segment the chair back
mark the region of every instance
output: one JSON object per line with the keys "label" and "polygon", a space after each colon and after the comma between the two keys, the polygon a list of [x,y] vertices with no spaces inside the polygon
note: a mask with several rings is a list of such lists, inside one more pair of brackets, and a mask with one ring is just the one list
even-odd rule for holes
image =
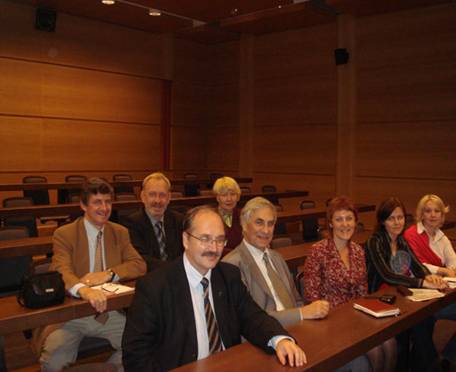
{"label": "chair back", "polygon": [[[123,186],[114,186],[114,190],[116,194],[119,193],[134,193],[134,188],[131,186],[127,185]],[[116,174],[114,175],[113,176],[113,181],[129,181],[134,180],[132,176],[128,174]]]}
{"label": "chair back", "polygon": [[10,197],[3,200],[3,207],[6,208],[23,207],[30,206],[34,205],[33,200],[31,197]]}
{"label": "chair back", "polygon": [[[20,256],[18,257],[14,257],[2,258],[0,261],[0,272],[2,273],[0,277],[0,297],[10,295],[15,293],[20,289],[23,278],[30,270],[32,262],[32,256]],[[0,240],[12,240],[28,238],[30,236],[27,227],[23,226],[9,226],[0,228]]]}
{"label": "chair back", "polygon": [[137,200],[137,198],[135,194],[134,193],[122,192],[120,193],[116,193],[115,196],[115,200],[120,201],[126,201]]}
{"label": "chair back", "polygon": [[263,193],[272,192],[277,192],[277,190],[276,186],[272,185],[263,185],[262,187],[262,191]]}
{"label": "chair back", "polygon": [[187,173],[185,174],[184,175],[184,179],[187,180],[196,180],[198,176],[196,173]]}
{"label": "chair back", "polygon": [[172,191],[171,194],[171,199],[180,198],[184,197],[183,196],[183,193],[178,191]]}
{"label": "chair back", "polygon": [[[24,197],[31,197],[35,205],[49,205],[50,203],[49,198],[49,194],[48,190],[38,189],[40,190],[24,190],[23,193]],[[35,176],[27,176],[23,177],[22,182],[25,183],[47,183],[47,178],[43,176],[33,175]]]}
{"label": "chair back", "polygon": [[275,249],[292,245],[292,239],[289,237],[278,237],[280,238],[276,238],[271,241],[271,249]]}
{"label": "chair back", "polygon": [[87,179],[87,177],[83,175],[68,175],[66,176],[65,177],[65,182],[72,183],[70,182],[78,183],[82,183],[86,181]]}
{"label": "chair back", "polygon": [[314,201],[310,200],[302,200],[300,204],[300,209],[302,210],[307,209],[311,209],[316,207],[316,203]]}
{"label": "chair back", "polygon": [[251,193],[251,189],[252,188],[248,187],[243,186],[245,187],[240,187],[241,192],[242,194],[246,194]]}
{"label": "chair back", "polygon": [[203,189],[205,190],[200,190],[200,195],[203,196],[214,196],[214,194],[212,190],[208,189]]}

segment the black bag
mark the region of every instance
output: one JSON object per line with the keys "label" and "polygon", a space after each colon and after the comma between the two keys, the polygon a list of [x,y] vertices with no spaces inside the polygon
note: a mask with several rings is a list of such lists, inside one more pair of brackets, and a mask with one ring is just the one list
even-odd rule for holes
{"label": "black bag", "polygon": [[63,303],[65,295],[65,287],[60,273],[56,271],[51,271],[49,272],[29,275],[24,279],[22,288],[17,297],[19,304],[28,308],[40,308],[59,304]]}

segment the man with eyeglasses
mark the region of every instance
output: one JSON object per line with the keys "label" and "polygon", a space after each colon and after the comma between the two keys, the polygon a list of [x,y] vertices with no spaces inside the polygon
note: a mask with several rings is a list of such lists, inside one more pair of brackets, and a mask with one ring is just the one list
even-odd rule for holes
{"label": "man with eyeglasses", "polygon": [[281,322],[282,326],[288,326],[304,319],[317,319],[326,317],[329,310],[329,303],[325,301],[317,301],[304,305],[302,299],[297,290],[287,265],[280,254],[269,248],[272,239],[277,216],[276,210],[273,204],[264,198],[258,196],[248,201],[241,212],[241,222],[244,238],[243,242],[227,255],[223,260],[239,267],[242,278],[252,297],[258,305]]}
{"label": "man with eyeglasses", "polygon": [[168,370],[224,350],[240,343],[241,335],[254,344],[268,352],[275,351],[281,363],[293,366],[302,366],[306,361],[304,353],[278,322],[263,311],[251,298],[241,280],[239,271],[235,266],[219,262],[226,241],[222,219],[216,210],[207,206],[200,206],[189,211],[184,221],[183,243],[185,250],[183,257],[166,266],[148,274],[137,282],[135,295],[129,311],[123,338],[123,360],[125,371],[157,371]]}
{"label": "man with eyeglasses", "polygon": [[162,173],[156,172],[147,176],[143,181],[141,195],[141,199],[144,205],[141,209],[124,218],[123,224],[128,228],[132,244],[141,255],[147,264],[147,271],[151,271],[173,260],[181,255],[183,251],[182,246],[182,222],[183,218],[181,214],[168,208],[171,196],[171,185],[169,179]]}

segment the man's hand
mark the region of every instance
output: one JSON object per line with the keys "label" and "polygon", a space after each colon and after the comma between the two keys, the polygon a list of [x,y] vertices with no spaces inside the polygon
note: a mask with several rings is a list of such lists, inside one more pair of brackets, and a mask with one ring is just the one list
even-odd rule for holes
{"label": "man's hand", "polygon": [[81,283],[82,283],[88,286],[94,286],[106,283],[107,282],[111,279],[111,275],[109,271],[101,271],[103,272],[98,272],[88,273],[81,278],[80,279]]}
{"label": "man's hand", "polygon": [[288,339],[283,339],[277,344],[276,349],[276,354],[279,360],[282,365],[286,365],[288,358],[288,363],[291,367],[295,367],[303,366],[307,361],[306,356],[303,350],[297,345],[292,341]]}
{"label": "man's hand", "polygon": [[455,277],[456,275],[456,270],[452,269],[453,268],[440,267],[437,272],[437,274],[438,274],[445,277]]}
{"label": "man's hand", "polygon": [[326,317],[329,311],[329,307],[330,307],[328,302],[324,300],[319,300],[315,301],[310,304],[303,306],[300,308],[301,316],[302,319],[320,319]]}
{"label": "man's hand", "polygon": [[438,289],[443,289],[448,287],[448,284],[438,275],[427,275],[424,281],[422,286],[423,288]]}
{"label": "man's hand", "polygon": [[101,290],[93,289],[89,287],[81,287],[78,291],[78,292],[82,299],[87,300],[96,311],[100,313],[105,311],[107,307],[107,296]]}

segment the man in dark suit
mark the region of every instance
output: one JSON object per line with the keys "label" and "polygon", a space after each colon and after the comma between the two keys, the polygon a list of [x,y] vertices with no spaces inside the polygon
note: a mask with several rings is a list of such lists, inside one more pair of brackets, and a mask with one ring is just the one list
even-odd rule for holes
{"label": "man in dark suit", "polygon": [[164,174],[157,172],[151,174],[144,179],[141,194],[141,199],[144,205],[139,211],[133,213],[125,219],[124,225],[128,228],[131,240],[133,245],[141,255],[147,264],[147,270],[151,271],[161,266],[165,263],[173,260],[182,254],[183,250],[182,243],[182,216],[178,213],[167,208],[171,197],[170,189],[171,187],[170,182]]}
{"label": "man in dark suit", "polygon": [[242,282],[238,268],[230,264],[219,262],[226,240],[223,223],[216,210],[206,206],[201,206],[190,211],[184,222],[183,242],[185,249],[184,256],[167,266],[148,274],[137,282],[135,296],[130,308],[122,342],[123,348],[123,360],[125,371],[158,371],[169,370],[241,343],[241,335],[254,344],[268,352],[272,353],[274,349],[281,363],[293,366],[302,366],[306,361],[305,354],[294,342],[278,321],[266,314],[253,300]]}

